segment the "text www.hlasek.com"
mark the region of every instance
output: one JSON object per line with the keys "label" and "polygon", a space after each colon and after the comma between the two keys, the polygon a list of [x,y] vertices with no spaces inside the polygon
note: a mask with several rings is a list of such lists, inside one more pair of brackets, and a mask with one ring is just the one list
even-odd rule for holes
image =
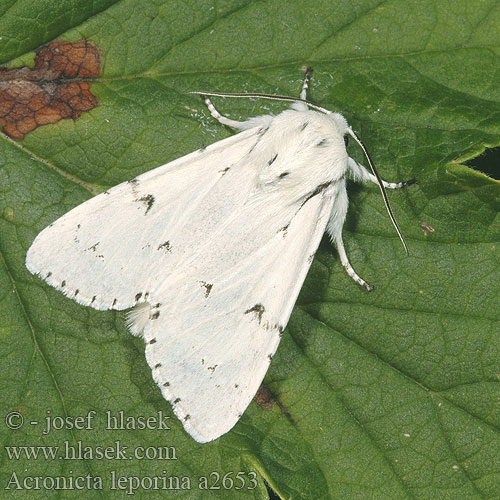
{"label": "text www.hlasek.com", "polygon": [[31,460],[43,459],[48,460],[62,459],[65,460],[90,460],[94,459],[121,460],[129,460],[134,458],[141,460],[177,460],[176,451],[175,447],[171,446],[137,446],[130,450],[118,440],[111,446],[89,446],[83,445],[81,441],[77,441],[76,444],[70,444],[69,441],[64,441],[62,446],[54,445],[41,446],[5,446],[4,448],[9,460],[16,460],[24,458]]}
{"label": "text www.hlasek.com", "polygon": [[[71,470],[67,476],[21,476],[13,472],[3,489],[7,490],[103,490],[107,483],[109,490],[120,490],[129,495],[133,495],[139,490],[189,490],[195,487],[201,490],[240,490],[245,489],[253,491],[258,485],[256,472],[235,472],[231,471],[224,474],[213,471],[206,476],[201,476],[194,480],[187,476],[170,476],[166,470],[162,470],[160,475],[136,476],[121,475],[112,469],[106,477],[89,474],[82,476],[74,476]],[[93,459],[128,460],[132,458],[158,460],[177,460],[175,447],[170,446],[146,447],[138,446],[133,449],[131,453],[127,453],[128,447],[122,445],[117,440],[114,446],[84,446],[79,440],[74,446],[65,441],[62,446],[4,446],[6,453],[10,460],[26,459],[31,460],[43,459],[48,460],[62,459],[67,460]]]}

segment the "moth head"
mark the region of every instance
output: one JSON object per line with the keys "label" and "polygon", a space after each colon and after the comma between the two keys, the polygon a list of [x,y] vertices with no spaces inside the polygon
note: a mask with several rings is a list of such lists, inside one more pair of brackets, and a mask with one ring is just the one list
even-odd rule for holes
{"label": "moth head", "polygon": [[363,151],[368,161],[371,170],[378,184],[388,213],[402,243],[406,253],[408,254],[408,249],[391,209],[383,183],[366,148],[362,142],[348,125],[344,117],[338,113],[333,112],[322,107],[314,104],[304,99],[286,96],[257,93],[227,93],[209,92],[191,91],[190,94],[198,94],[202,96],[213,96],[243,98],[257,98],[305,104],[309,108],[320,112],[330,117],[339,133],[345,138],[349,136],[353,138]]}

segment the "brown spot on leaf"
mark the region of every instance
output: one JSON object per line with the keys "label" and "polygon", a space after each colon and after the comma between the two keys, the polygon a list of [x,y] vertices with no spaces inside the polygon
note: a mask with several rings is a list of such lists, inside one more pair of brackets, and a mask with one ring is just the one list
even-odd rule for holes
{"label": "brown spot on leaf", "polygon": [[263,385],[261,385],[258,390],[253,399],[263,410],[269,410],[273,406],[275,402],[273,397],[270,391]]}
{"label": "brown spot on leaf", "polygon": [[28,133],[43,125],[55,123],[62,119],[69,118],[77,119],[83,112],[91,110],[98,105],[98,99],[90,92],[90,83],[81,79],[98,76],[101,70],[100,54],[96,46],[87,40],[81,40],[76,42],[57,41],[38,48],[36,52],[34,69],[26,67],[10,69],[0,68],[0,123],[5,133],[15,139],[21,139]]}

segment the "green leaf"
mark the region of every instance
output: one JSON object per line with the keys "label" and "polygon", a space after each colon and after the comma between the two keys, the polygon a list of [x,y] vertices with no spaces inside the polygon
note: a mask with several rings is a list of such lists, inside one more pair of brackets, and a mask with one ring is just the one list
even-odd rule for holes
{"label": "green leaf", "polygon": [[[4,135],[0,141],[0,417],[20,411],[25,425],[16,430],[0,424],[1,488],[14,489],[13,471],[22,485],[18,498],[67,498],[46,480],[41,491],[30,491],[30,477],[102,477],[103,490],[69,488],[71,498],[115,498],[111,474],[129,479],[159,476],[191,478],[190,489],[178,491],[149,488],[146,478],[135,492],[136,498],[268,498],[263,477],[282,498],[323,499],[447,499],[500,498],[500,347],[499,182],[461,164],[500,142],[500,90],[498,83],[500,7],[495,0],[325,1],[314,2],[133,0],[89,2],[77,1],[8,0],[0,8],[0,56],[3,66],[30,59],[32,49],[55,38],[72,41],[88,38],[100,48],[105,67],[91,87],[101,104],[77,119],[40,127],[17,142]],[[185,433],[153,381],[144,356],[143,342],[127,333],[122,314],[96,311],[74,303],[27,272],[24,254],[39,231],[62,214],[102,190],[231,134],[214,121],[198,98],[185,93],[190,90],[299,94],[304,64],[314,67],[309,100],[342,113],[365,143],[385,180],[397,181],[417,177],[418,185],[388,195],[411,252],[406,258],[388,218],[376,186],[349,185],[350,209],[344,232],[347,253],[357,272],[376,288],[370,294],[345,275],[335,249],[323,240],[265,381],[275,403],[262,407],[253,402],[233,430],[215,442],[201,446]],[[66,446],[71,446],[147,448],[170,459],[91,457],[76,460],[9,456],[15,446]],[[169,416],[170,430],[106,430],[106,415]],[[227,99],[216,103],[223,113],[237,119],[285,108],[279,103]],[[43,434],[45,417],[85,416],[95,410],[91,429],[66,428]],[[223,488],[222,476],[244,471],[245,489]],[[218,472],[220,489],[200,490],[198,479],[205,476],[213,487]],[[359,149],[350,144],[348,153],[363,162]],[[248,490],[254,470],[258,475],[258,487]]]}

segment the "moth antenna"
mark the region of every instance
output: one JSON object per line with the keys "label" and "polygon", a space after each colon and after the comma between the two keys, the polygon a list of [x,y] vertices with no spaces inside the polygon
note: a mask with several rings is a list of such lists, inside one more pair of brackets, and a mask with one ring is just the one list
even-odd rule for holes
{"label": "moth antenna", "polygon": [[366,148],[362,142],[350,128],[347,128],[347,132],[354,138],[363,151],[368,161],[370,168],[376,179],[382,195],[386,209],[402,243],[405,251],[408,256],[409,254],[408,248],[391,208],[382,180]]}
{"label": "moth antenna", "polygon": [[305,75],[303,81],[303,83],[300,95],[300,99],[306,99],[307,95],[307,91],[309,87],[309,84],[313,70],[312,68],[307,66],[308,67],[304,67],[301,69],[305,70]]}
{"label": "moth antenna", "polygon": [[314,104],[309,101],[305,99],[294,97],[285,96],[268,94],[260,93],[225,93],[211,92],[193,91],[189,91],[188,94],[195,94],[203,96],[231,97],[238,98],[260,98],[264,99],[281,101],[302,102],[311,108],[321,112],[325,114],[331,114],[332,112],[326,109]]}

